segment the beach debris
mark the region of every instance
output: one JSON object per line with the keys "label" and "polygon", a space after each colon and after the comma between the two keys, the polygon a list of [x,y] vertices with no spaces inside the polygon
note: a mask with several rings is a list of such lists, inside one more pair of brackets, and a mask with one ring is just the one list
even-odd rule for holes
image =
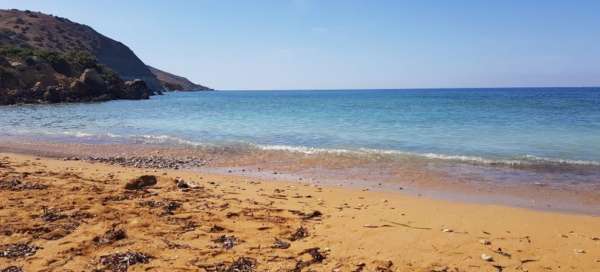
{"label": "beach debris", "polygon": [[431,272],[447,272],[449,271],[449,267],[447,266],[435,266],[430,269]]}
{"label": "beach debris", "polygon": [[587,252],[583,249],[576,249],[573,251],[577,254],[584,254]]}
{"label": "beach debris", "polygon": [[131,180],[125,185],[125,189],[130,190],[142,190],[146,188],[157,184],[157,180],[156,176],[150,175],[143,175],[139,177]]}
{"label": "beach debris", "polygon": [[507,267],[496,264],[494,264],[491,266],[495,268],[497,272],[503,272],[504,268],[505,268]]}
{"label": "beach debris", "polygon": [[512,255],[502,250],[502,248],[498,248],[497,250],[494,250],[494,252],[505,257],[511,258],[512,256]]}
{"label": "beach debris", "polygon": [[221,232],[226,230],[227,229],[223,227],[218,225],[214,225],[210,228],[209,232],[212,233]]}
{"label": "beach debris", "polygon": [[58,213],[56,210],[47,208],[48,207],[43,207],[43,213],[41,217],[43,221],[50,222],[58,221],[58,220],[66,218],[67,216],[63,214]]}
{"label": "beach debris", "polygon": [[[251,258],[247,257],[240,257],[222,272],[252,272],[256,269],[257,263],[256,259]],[[222,270],[217,270],[220,271]]]}
{"label": "beach debris", "polygon": [[213,240],[212,241],[216,243],[222,244],[222,247],[227,250],[232,248],[240,242],[241,242],[238,238],[232,235],[233,236],[229,236],[223,235]]}
{"label": "beach debris", "polygon": [[291,235],[290,240],[292,241],[296,241],[309,236],[309,234],[308,229],[307,229],[302,226],[301,226]]}
{"label": "beach debris", "polygon": [[484,253],[482,254],[481,255],[481,259],[487,262],[491,262],[493,261],[493,257]]}
{"label": "beach debris", "polygon": [[391,260],[387,260],[389,261],[384,261],[383,263],[379,263],[375,269],[375,272],[391,272],[393,271],[392,268],[394,264]]}
{"label": "beach debris", "polygon": [[485,245],[491,245],[491,241],[490,241],[486,239],[480,239],[479,242],[480,244]]}
{"label": "beach debris", "polygon": [[31,245],[23,243],[17,243],[13,244],[9,244],[0,246],[0,257],[9,258],[13,259],[16,258],[33,256],[37,251],[37,250],[42,248],[32,245]]}
{"label": "beach debris", "polygon": [[427,230],[431,230],[431,228],[425,227],[420,227],[412,226],[408,224],[400,223],[387,220],[382,220],[384,221],[394,225],[410,228],[414,229]]}
{"label": "beach debris", "polygon": [[14,266],[10,266],[5,268],[1,270],[0,271],[1,272],[23,272],[23,271],[20,267]]}
{"label": "beach debris", "polygon": [[351,271],[354,272],[362,272],[366,266],[366,263],[362,262],[361,262],[357,264],[355,269]]}
{"label": "beach debris", "polygon": [[307,253],[312,257],[312,261],[318,263],[319,263],[326,259],[326,255],[325,257],[320,251],[320,248],[318,247],[313,247],[315,248],[310,248],[303,251],[299,254],[302,255]]}
{"label": "beach debris", "polygon": [[107,269],[113,272],[126,272],[130,266],[138,264],[147,264],[153,257],[140,252],[127,252],[125,253],[117,253],[109,255],[105,255],[100,257],[100,264],[104,266]]}
{"label": "beach debris", "polygon": [[365,224],[367,225],[363,225],[363,227],[368,228],[376,228],[389,227],[393,227],[392,225],[386,224],[381,225],[377,225]]}
{"label": "beach debris", "polygon": [[108,230],[105,234],[101,236],[97,236],[93,238],[93,242],[99,245],[111,244],[113,242],[127,238],[127,235],[125,230],[116,228],[113,227],[112,229]]}
{"label": "beach debris", "polygon": [[273,248],[284,249],[288,249],[290,247],[290,243],[283,240],[276,238],[275,241],[271,247]]}
{"label": "beach debris", "polygon": [[326,257],[326,256],[321,253],[319,247],[313,247],[315,248],[310,248],[303,251],[299,253],[299,256],[306,254],[308,254],[311,256],[311,260],[306,261],[298,260],[295,267],[292,271],[294,272],[298,272],[302,271],[302,269],[316,263],[320,263],[327,258]]}
{"label": "beach debris", "polygon": [[[526,271],[528,270],[523,269],[524,264],[531,262],[536,262],[540,260],[534,259],[522,259],[521,261],[520,259],[520,263],[516,268],[516,270]],[[500,271],[502,271],[501,269]]]}

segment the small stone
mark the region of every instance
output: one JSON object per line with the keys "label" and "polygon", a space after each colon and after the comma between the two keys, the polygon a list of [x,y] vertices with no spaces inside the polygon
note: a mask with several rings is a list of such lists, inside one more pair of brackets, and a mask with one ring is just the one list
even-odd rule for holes
{"label": "small stone", "polygon": [[441,232],[450,233],[454,231],[451,229],[446,228],[441,230],[443,231]]}
{"label": "small stone", "polygon": [[155,176],[149,175],[144,175],[132,180],[131,180],[126,184],[125,189],[130,190],[141,190],[154,185],[157,184],[157,179]]}
{"label": "small stone", "polygon": [[587,252],[585,250],[581,249],[576,249],[573,251],[577,254],[584,254]]}
{"label": "small stone", "polygon": [[480,244],[485,245],[489,245],[492,243],[488,240],[484,239],[480,239],[479,242]]}
{"label": "small stone", "polygon": [[487,262],[491,262],[493,261],[493,257],[484,253],[482,254],[481,255],[481,259]]}

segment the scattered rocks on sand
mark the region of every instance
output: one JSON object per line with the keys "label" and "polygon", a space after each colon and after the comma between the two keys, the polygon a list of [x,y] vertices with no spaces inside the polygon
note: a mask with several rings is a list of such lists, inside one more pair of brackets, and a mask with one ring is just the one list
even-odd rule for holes
{"label": "scattered rocks on sand", "polygon": [[142,156],[113,156],[101,157],[91,156],[86,158],[70,157],[66,157],[65,160],[80,160],[82,159],[87,161],[104,163],[112,165],[117,165],[129,167],[142,168],[168,169],[191,168],[205,166],[207,161],[197,158],[190,157],[178,158],[173,158],[162,156],[150,156],[146,157]]}
{"label": "scattered rocks on sand", "polygon": [[35,245],[31,245],[22,243],[17,243],[15,244],[11,244],[0,246],[0,257],[9,258],[16,258],[32,256],[36,253],[38,249],[41,249]]}
{"label": "scattered rocks on sand", "polygon": [[48,188],[48,186],[44,184],[27,182],[23,182],[15,178],[7,180],[0,180],[0,190],[16,191],[33,190],[44,190]]}
{"label": "scattered rocks on sand", "polygon": [[156,176],[150,175],[144,175],[137,178],[131,180],[125,185],[125,189],[130,190],[142,190],[148,187],[150,187],[157,184],[157,180]]}
{"label": "scattered rocks on sand", "polygon": [[148,263],[153,257],[143,253],[137,252],[128,252],[124,253],[118,253],[109,255],[105,255],[100,257],[100,264],[110,271],[115,272],[126,272],[130,266],[137,264],[144,264]]}

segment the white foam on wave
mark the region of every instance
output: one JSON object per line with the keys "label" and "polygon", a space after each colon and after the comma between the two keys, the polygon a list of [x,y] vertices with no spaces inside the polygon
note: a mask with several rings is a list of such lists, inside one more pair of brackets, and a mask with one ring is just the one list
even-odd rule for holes
{"label": "white foam on wave", "polygon": [[79,138],[99,138],[126,139],[138,141],[144,144],[170,144],[183,145],[197,147],[224,147],[247,148],[254,148],[267,151],[281,151],[308,154],[361,155],[387,155],[410,156],[427,159],[451,161],[487,165],[497,165],[516,166],[555,165],[596,166],[600,166],[600,161],[562,159],[542,157],[531,155],[525,155],[511,159],[493,159],[476,156],[410,152],[398,150],[375,149],[363,148],[353,149],[323,148],[303,146],[281,145],[265,145],[242,142],[223,144],[218,144],[187,140],[179,137],[168,135],[135,135],[127,136],[110,133],[100,134],[78,131],[73,131],[55,132],[43,131],[38,133],[46,135],[60,135],[71,136]]}

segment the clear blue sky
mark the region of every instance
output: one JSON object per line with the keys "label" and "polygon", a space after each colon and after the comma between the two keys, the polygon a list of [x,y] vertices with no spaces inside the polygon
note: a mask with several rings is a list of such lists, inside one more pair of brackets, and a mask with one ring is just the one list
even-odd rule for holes
{"label": "clear blue sky", "polygon": [[36,10],[61,16],[89,25],[101,33],[126,44],[147,64],[187,77],[196,82],[220,89],[402,88],[530,86],[600,86],[600,1],[505,0],[491,1],[375,1],[293,0],[251,1],[74,1],[0,0],[0,7]]}

